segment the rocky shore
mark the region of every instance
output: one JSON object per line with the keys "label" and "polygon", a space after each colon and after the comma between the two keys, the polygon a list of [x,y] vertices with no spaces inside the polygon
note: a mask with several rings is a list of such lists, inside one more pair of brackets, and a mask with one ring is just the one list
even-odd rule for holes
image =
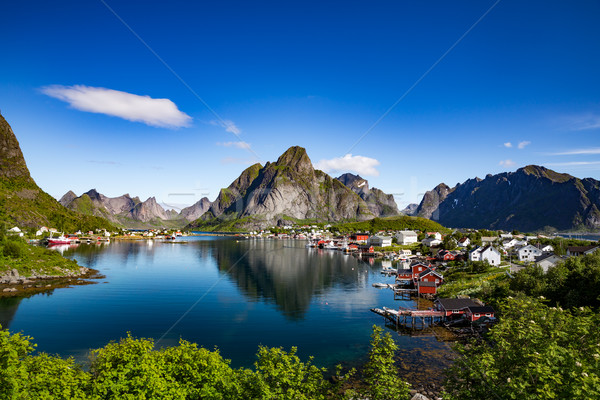
{"label": "rocky shore", "polygon": [[61,275],[52,275],[40,274],[34,270],[27,276],[20,274],[17,269],[12,269],[3,273],[0,277],[0,297],[25,296],[46,291],[68,286],[90,284],[94,283],[89,279],[98,279],[104,277],[96,270],[84,267],[73,270],[65,269],[60,270]]}

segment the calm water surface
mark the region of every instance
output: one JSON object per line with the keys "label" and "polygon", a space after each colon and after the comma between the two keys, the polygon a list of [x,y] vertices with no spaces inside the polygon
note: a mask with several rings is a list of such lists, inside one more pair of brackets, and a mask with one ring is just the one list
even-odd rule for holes
{"label": "calm water surface", "polygon": [[[176,345],[181,337],[209,348],[218,347],[225,358],[231,359],[234,367],[251,366],[259,345],[291,347],[297,346],[302,357],[313,355],[317,365],[330,367],[338,363],[353,364],[361,361],[367,353],[372,324],[384,325],[383,319],[369,311],[373,307],[415,306],[413,301],[394,301],[392,290],[372,288],[372,282],[394,282],[380,274],[381,263],[369,264],[338,252],[306,249],[303,241],[238,239],[219,237],[186,237],[173,243],[154,241],[115,241],[106,246],[83,245],[65,252],[65,256],[76,259],[81,265],[98,270],[107,277],[96,284],[63,289],[23,299],[0,299],[0,324],[14,332],[20,331],[33,337],[39,351],[73,357],[85,362],[89,349],[100,347],[131,332],[136,337],[163,338],[159,345]],[[404,352],[422,358],[423,351],[446,352],[449,346],[429,335],[414,337],[392,333]]]}

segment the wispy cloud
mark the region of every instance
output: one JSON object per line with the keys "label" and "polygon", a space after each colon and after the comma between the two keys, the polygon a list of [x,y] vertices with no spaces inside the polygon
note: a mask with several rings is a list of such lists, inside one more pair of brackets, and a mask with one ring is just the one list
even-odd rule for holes
{"label": "wispy cloud", "polygon": [[575,115],[567,118],[567,124],[571,130],[579,131],[580,130],[587,130],[596,129],[600,128],[600,115],[593,113],[587,113],[585,114]]}
{"label": "wispy cloud", "polygon": [[323,159],[315,164],[315,168],[319,169],[326,172],[353,172],[365,176],[378,176],[379,172],[376,168],[380,163],[377,159],[357,155],[352,157],[352,154],[346,154],[345,156],[328,160]]}
{"label": "wispy cloud", "polygon": [[564,151],[565,152],[550,153],[550,155],[593,155],[600,154],[600,148],[588,148],[586,149],[580,149]]}
{"label": "wispy cloud", "polygon": [[517,164],[513,161],[514,160],[508,159],[504,160],[501,160],[498,164],[504,167],[511,167]]}
{"label": "wispy cloud", "polygon": [[224,127],[226,131],[234,134],[237,135],[241,134],[242,131],[236,125],[233,121],[229,120],[211,120],[210,123],[211,125]]}
{"label": "wispy cloud", "polygon": [[503,147],[512,148],[513,146],[511,142],[506,142],[503,144],[505,146]]}
{"label": "wispy cloud", "polygon": [[175,104],[169,99],[158,99],[100,87],[92,87],[81,85],[67,86],[54,85],[41,88],[42,93],[68,103],[77,110],[114,116],[135,122],[141,122],[151,126],[174,128],[185,127],[190,125],[192,118],[179,110]]}
{"label": "wispy cloud", "polygon": [[600,165],[600,161],[574,161],[572,162],[548,163],[544,165],[553,166],[581,166],[596,165]]}
{"label": "wispy cloud", "polygon": [[530,144],[532,143],[529,141],[521,141],[522,142],[519,142],[517,147],[519,148],[517,149],[523,149]]}
{"label": "wispy cloud", "polygon": [[242,141],[231,141],[229,142],[219,142],[215,143],[219,146],[230,147],[236,147],[242,149],[250,149],[250,144],[246,142]]}
{"label": "wispy cloud", "polygon": [[243,158],[228,157],[221,159],[221,163],[224,164],[234,164],[251,165],[257,162],[259,162],[254,158]]}

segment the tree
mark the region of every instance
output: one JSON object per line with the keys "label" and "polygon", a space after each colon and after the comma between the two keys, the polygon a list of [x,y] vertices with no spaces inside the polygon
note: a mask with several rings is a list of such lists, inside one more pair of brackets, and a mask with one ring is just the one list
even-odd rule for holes
{"label": "tree", "polygon": [[490,330],[487,342],[482,341],[456,346],[461,355],[447,372],[445,387],[448,392],[443,399],[482,399],[486,398],[505,399],[600,399],[600,337],[597,333],[600,316],[587,308],[575,309],[570,311],[544,305],[540,300],[521,296],[503,303],[501,321]]}
{"label": "tree", "polygon": [[405,382],[401,381],[398,376],[398,370],[394,358],[395,353],[398,347],[388,331],[384,336],[381,326],[373,325],[373,332],[371,336],[371,347],[368,358],[369,360],[364,369],[364,381],[367,386],[363,394],[372,400],[395,400],[409,397],[409,385]]}

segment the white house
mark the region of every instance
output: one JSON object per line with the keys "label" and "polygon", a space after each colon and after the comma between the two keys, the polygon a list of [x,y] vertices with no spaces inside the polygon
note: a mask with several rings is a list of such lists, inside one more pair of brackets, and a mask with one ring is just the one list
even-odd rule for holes
{"label": "white house", "polygon": [[15,227],[12,228],[8,230],[9,232],[14,233],[19,233],[21,232],[20,228],[19,228],[15,226]]}
{"label": "white house", "polygon": [[427,232],[427,237],[433,237],[438,240],[442,240],[442,236],[441,233],[437,232]]}
{"label": "white house", "polygon": [[512,233],[504,233],[499,235],[503,239],[512,239],[513,237]]}
{"label": "white house", "polygon": [[502,248],[503,246],[506,250],[507,249],[514,247],[519,241],[516,239],[512,238],[508,240],[505,240],[502,244]]}
{"label": "white house", "polygon": [[442,242],[441,240],[431,237],[429,237],[424,239],[420,242],[425,246],[430,247],[434,247],[439,246]]}
{"label": "white house", "polygon": [[392,246],[392,237],[387,236],[383,236],[376,235],[369,237],[368,242],[369,245],[380,247],[387,247]]}
{"label": "white house", "polygon": [[458,246],[461,247],[465,248],[469,246],[470,244],[470,239],[467,237],[462,237],[458,242]]}
{"label": "white house", "polygon": [[554,266],[559,263],[559,262],[564,260],[565,259],[561,257],[554,254],[547,254],[541,256],[536,259],[536,264],[542,268],[544,272],[547,272],[549,268],[553,267]]}
{"label": "white house", "polygon": [[500,265],[501,259],[501,254],[495,247],[491,246],[484,247],[479,247],[469,253],[469,261],[487,261],[491,265],[497,266]]}
{"label": "white house", "polygon": [[542,256],[543,251],[532,245],[527,245],[519,248],[516,252],[518,256],[519,261],[524,262],[531,262],[536,260],[536,258]]}
{"label": "white house", "polygon": [[550,253],[554,252],[554,249],[552,245],[548,244],[547,245],[539,247],[542,252],[545,253]]}
{"label": "white house", "polygon": [[418,239],[417,238],[418,236],[416,232],[412,231],[408,231],[404,230],[406,231],[399,231],[395,236],[399,244],[403,245],[407,245],[417,243]]}

